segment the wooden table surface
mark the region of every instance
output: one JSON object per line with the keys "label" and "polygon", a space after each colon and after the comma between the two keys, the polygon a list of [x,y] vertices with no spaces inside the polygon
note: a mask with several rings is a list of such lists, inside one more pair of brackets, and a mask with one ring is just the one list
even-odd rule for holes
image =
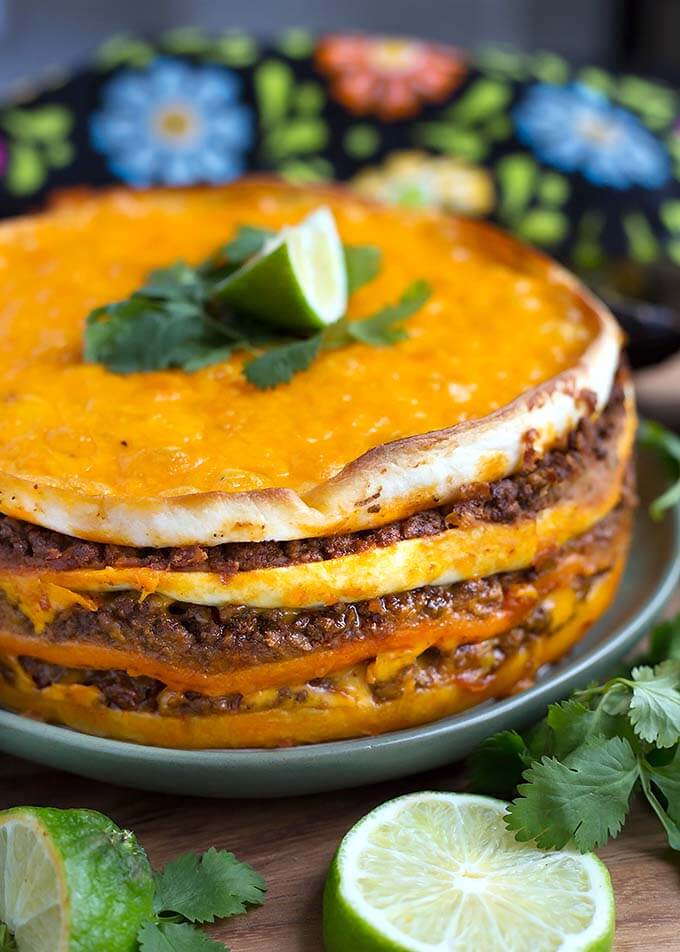
{"label": "wooden table surface", "polygon": [[[320,929],[321,894],[324,878],[335,847],[349,827],[377,804],[402,793],[425,789],[463,789],[465,779],[460,765],[401,781],[335,793],[273,801],[221,801],[172,797],[143,793],[84,780],[8,757],[0,762],[0,808],[21,804],[95,808],[111,816],[118,823],[135,831],[157,867],[180,852],[204,850],[211,846],[228,849],[253,865],[268,882],[268,897],[264,906],[212,930],[212,935],[223,940],[235,952],[322,952]],[[642,802],[636,802],[622,835],[600,852],[611,872],[617,899],[618,920],[616,952],[680,952],[680,856],[668,849],[654,817]],[[672,608],[680,611],[680,592]]]}

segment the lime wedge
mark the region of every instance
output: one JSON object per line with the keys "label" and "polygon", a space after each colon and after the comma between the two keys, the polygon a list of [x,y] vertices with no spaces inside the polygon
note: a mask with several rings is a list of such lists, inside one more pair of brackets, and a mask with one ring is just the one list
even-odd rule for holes
{"label": "lime wedge", "polygon": [[148,859],[132,834],[122,830],[101,814],[88,810],[60,810],[48,808],[20,807],[0,812],[0,919],[13,935],[18,952],[132,952],[137,949],[136,936],[142,922],[152,916],[153,880]]}
{"label": "lime wedge", "polygon": [[320,207],[295,227],[286,228],[266,244],[261,252],[221,283],[215,291],[214,298],[229,304],[237,310],[251,314],[266,323],[295,332],[306,332],[319,329],[336,321],[345,314],[347,303],[347,277],[344,253],[333,215],[327,207]]}
{"label": "lime wedge", "polygon": [[324,898],[324,939],[327,952],[486,952],[604,952],[612,948],[614,929],[614,898],[607,869],[594,854],[582,855],[572,849],[546,853],[527,843],[518,843],[502,822],[507,804],[490,798],[463,794],[427,792],[406,796],[383,804],[358,823],[343,839],[330,871]]}

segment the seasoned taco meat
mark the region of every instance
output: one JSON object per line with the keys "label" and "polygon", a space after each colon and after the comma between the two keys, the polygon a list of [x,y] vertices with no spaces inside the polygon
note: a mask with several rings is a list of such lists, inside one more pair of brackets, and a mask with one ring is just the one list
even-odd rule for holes
{"label": "seasoned taco meat", "polygon": [[429,536],[476,521],[510,523],[554,505],[560,499],[573,497],[583,488],[582,481],[608,481],[617,463],[617,440],[625,421],[623,384],[627,370],[621,369],[607,407],[595,421],[584,418],[563,443],[536,459],[528,443],[523,468],[512,476],[490,483],[475,483],[452,504],[427,510],[375,529],[331,536],[282,542],[227,543],[211,547],[197,545],[173,548],[143,549],[85,541],[0,514],[0,568],[62,570],[142,567],[162,571],[192,571],[215,572],[227,577],[235,573],[332,559],[419,537]]}

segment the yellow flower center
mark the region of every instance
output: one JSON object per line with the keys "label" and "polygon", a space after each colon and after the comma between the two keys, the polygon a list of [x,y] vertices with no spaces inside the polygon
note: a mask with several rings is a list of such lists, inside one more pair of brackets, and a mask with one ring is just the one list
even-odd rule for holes
{"label": "yellow flower center", "polygon": [[615,124],[599,116],[592,115],[583,118],[579,126],[579,130],[583,137],[598,145],[610,145],[619,136],[619,129]]}
{"label": "yellow flower center", "polygon": [[374,43],[371,53],[371,59],[375,68],[383,72],[392,72],[396,73],[409,71],[418,65],[421,58],[421,48],[419,44],[400,39],[386,39]]}
{"label": "yellow flower center", "polygon": [[193,137],[197,131],[198,123],[196,115],[187,107],[181,104],[173,104],[159,110],[154,119],[154,124],[157,132],[161,138],[179,143],[187,140]]}

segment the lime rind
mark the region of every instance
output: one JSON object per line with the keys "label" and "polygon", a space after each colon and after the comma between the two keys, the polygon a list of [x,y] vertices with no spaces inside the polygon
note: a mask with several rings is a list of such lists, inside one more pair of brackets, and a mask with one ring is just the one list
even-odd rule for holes
{"label": "lime rind", "polygon": [[546,854],[532,844],[518,843],[502,822],[507,805],[491,798],[449,793],[412,794],[384,804],[359,822],[344,838],[333,863],[324,894],[324,938],[327,952],[446,952],[453,950],[483,952],[605,952],[612,948],[615,917],[614,898],[607,869],[596,856],[569,849]]}
{"label": "lime rind", "polygon": [[222,283],[215,293],[216,299],[230,303],[237,311],[251,314],[263,322],[292,332],[301,333],[318,330],[339,320],[346,313],[348,292],[347,274],[344,251],[333,215],[329,208],[322,206],[305,218],[299,225],[286,228],[266,243],[262,251]]}
{"label": "lime rind", "polygon": [[153,877],[148,858],[133,836],[96,811],[25,807],[0,812],[0,917],[15,935],[19,952],[137,952],[137,936],[141,923],[153,916]]}

